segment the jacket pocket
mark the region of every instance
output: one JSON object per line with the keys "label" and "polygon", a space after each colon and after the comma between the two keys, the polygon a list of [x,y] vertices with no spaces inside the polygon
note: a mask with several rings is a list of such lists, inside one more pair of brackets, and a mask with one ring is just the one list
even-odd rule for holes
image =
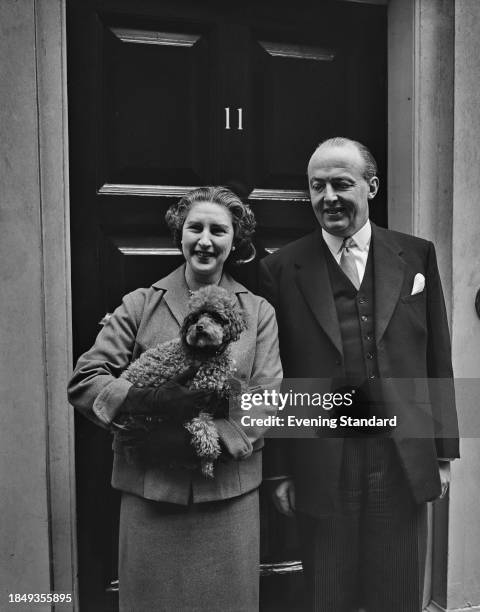
{"label": "jacket pocket", "polygon": [[402,302],[407,304],[410,303],[420,302],[420,301],[424,300],[425,296],[425,292],[424,290],[421,292],[413,295],[401,296],[401,298],[400,298]]}

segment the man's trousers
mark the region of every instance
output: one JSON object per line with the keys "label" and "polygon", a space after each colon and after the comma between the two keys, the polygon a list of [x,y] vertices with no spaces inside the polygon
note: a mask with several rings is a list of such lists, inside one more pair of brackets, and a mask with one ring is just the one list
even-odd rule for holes
{"label": "man's trousers", "polygon": [[419,612],[422,608],[423,586],[427,532],[427,517],[426,504],[416,505],[411,495],[393,443],[390,439],[372,438],[348,438],[344,443],[340,489],[338,493],[339,507],[334,516],[320,519],[300,515],[298,519],[304,569],[308,590],[308,609],[317,612],[349,612],[363,608],[368,612]]}

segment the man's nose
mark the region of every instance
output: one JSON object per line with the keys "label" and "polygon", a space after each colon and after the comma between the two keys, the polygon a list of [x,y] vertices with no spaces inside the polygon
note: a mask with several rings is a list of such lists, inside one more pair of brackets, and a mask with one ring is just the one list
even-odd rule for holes
{"label": "man's nose", "polygon": [[334,202],[338,199],[337,196],[335,189],[333,188],[331,184],[327,183],[325,187],[324,195],[324,199],[326,203],[330,203]]}

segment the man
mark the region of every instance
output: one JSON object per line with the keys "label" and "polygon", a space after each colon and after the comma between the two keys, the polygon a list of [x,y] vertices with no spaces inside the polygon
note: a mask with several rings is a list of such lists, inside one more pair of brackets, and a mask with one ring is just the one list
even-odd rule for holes
{"label": "man", "polygon": [[369,221],[369,204],[379,189],[375,159],[364,145],[348,139],[335,138],[322,142],[309,160],[308,175],[311,203],[320,228],[261,261],[261,280],[264,294],[276,308],[285,377],[355,381],[351,388],[363,392],[364,402],[352,405],[350,415],[369,406],[377,416],[396,416],[399,424],[388,436],[380,428],[377,434],[298,439],[273,444],[268,477],[277,478],[273,500],[281,512],[297,516],[311,609],[326,612],[350,612],[364,608],[369,612],[417,612],[422,609],[426,532],[426,502],[445,494],[449,478],[449,460],[458,457],[458,434],[452,380],[451,352],[445,307],[433,243],[378,227]]}

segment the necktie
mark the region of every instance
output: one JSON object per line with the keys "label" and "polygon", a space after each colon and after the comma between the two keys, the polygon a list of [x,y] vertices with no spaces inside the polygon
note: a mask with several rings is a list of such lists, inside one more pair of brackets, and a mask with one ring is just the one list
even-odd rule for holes
{"label": "necktie", "polygon": [[356,265],[351,249],[355,244],[354,240],[350,237],[346,237],[348,238],[344,238],[342,246],[342,252],[339,264],[341,268],[346,275],[350,280],[356,289],[358,290],[360,286],[360,281],[359,276]]}

